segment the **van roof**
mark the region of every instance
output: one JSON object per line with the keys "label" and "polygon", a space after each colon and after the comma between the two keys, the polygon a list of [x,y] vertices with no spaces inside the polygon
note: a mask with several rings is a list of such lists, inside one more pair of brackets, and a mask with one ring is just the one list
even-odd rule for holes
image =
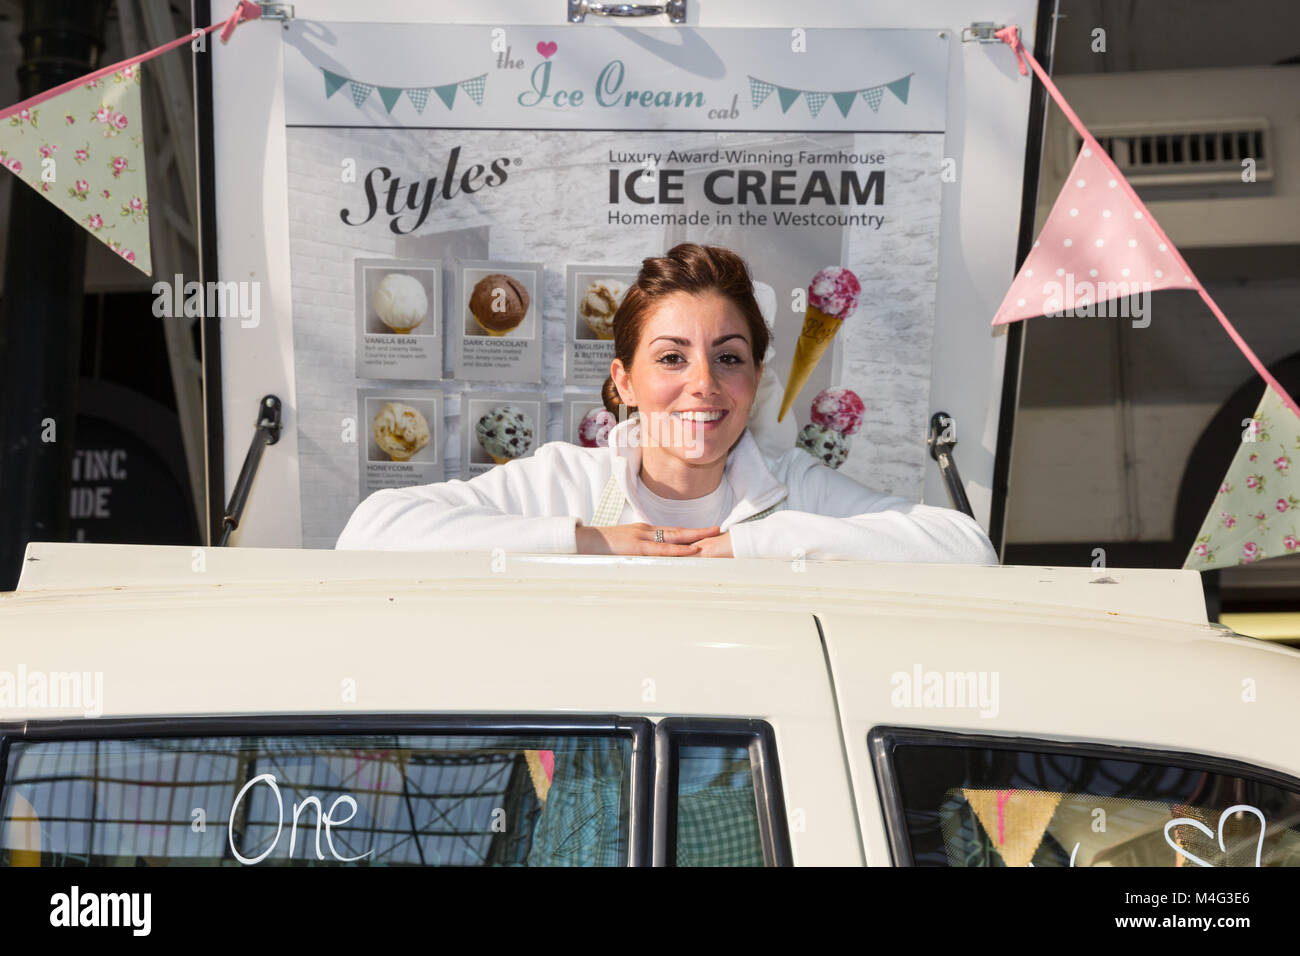
{"label": "van roof", "polygon": [[365,583],[456,589],[489,587],[492,580],[526,581],[532,586],[638,591],[671,587],[676,599],[701,599],[725,593],[727,600],[777,601],[813,611],[821,604],[919,599],[927,605],[987,605],[1032,608],[1053,607],[1196,624],[1208,624],[1199,572],[1181,570],[919,564],[888,562],[631,557],[615,556],[518,554],[503,552],[385,552],[33,542],[28,545],[17,591],[5,597],[7,604],[55,592],[82,593],[109,590],[162,591],[174,599],[182,592],[209,593],[215,587],[244,586],[260,589],[294,584]]}

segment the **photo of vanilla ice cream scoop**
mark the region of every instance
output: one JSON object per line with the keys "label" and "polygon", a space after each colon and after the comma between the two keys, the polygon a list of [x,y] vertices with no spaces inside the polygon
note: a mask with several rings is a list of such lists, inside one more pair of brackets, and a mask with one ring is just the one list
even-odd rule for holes
{"label": "photo of vanilla ice cream scoop", "polygon": [[373,433],[377,446],[394,461],[405,462],[430,443],[430,431],[428,422],[420,411],[407,404],[387,401],[373,419],[372,426]]}
{"label": "photo of vanilla ice cream scoop", "polygon": [[578,312],[595,335],[601,340],[610,340],[614,339],[613,319],[628,289],[626,284],[616,279],[603,278],[590,282],[578,305]]}
{"label": "photo of vanilla ice cream scoop", "polygon": [[532,446],[534,434],[532,419],[514,405],[501,405],[491,409],[477,420],[475,431],[479,444],[494,461],[499,464],[524,456]]}
{"label": "photo of vanilla ice cream scoop", "polygon": [[428,297],[422,283],[412,275],[401,273],[388,273],[380,280],[372,294],[372,305],[379,320],[396,334],[408,334],[423,322],[428,312]]}

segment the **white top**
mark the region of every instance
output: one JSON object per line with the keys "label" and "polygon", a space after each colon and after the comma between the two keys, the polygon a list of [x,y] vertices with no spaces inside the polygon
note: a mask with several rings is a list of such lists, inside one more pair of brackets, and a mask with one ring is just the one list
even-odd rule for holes
{"label": "white top", "polygon": [[708,528],[721,524],[731,512],[734,506],[734,498],[730,483],[725,476],[714,491],[695,499],[670,499],[659,496],[650,491],[638,476],[636,483],[640,504],[647,516],[649,523],[663,527]]}
{"label": "white top", "polygon": [[[507,462],[473,478],[374,492],[357,507],[338,539],[336,550],[502,550],[515,553],[577,553],[575,525],[591,521],[607,480],[612,473],[627,501],[619,523],[652,522],[648,509],[654,509],[637,477],[640,469],[639,420],[635,416],[611,428],[607,447],[587,448],[561,441],[545,443],[532,456]],[[728,457],[724,471],[733,496],[733,505],[720,527],[729,537],[736,558],[839,559],[997,564],[997,556],[981,526],[963,513],[883,495],[828,467],[801,448],[789,448],[777,459],[766,458],[747,429]],[[780,510],[752,523],[743,520],[778,503]]]}

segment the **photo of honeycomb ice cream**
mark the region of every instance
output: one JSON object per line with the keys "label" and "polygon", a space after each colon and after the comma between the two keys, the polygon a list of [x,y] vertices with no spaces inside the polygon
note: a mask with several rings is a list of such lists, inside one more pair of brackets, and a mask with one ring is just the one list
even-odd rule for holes
{"label": "photo of honeycomb ice cream", "polygon": [[386,402],[372,420],[372,430],[377,446],[394,461],[405,462],[429,444],[431,435],[429,425],[425,417],[418,409],[402,402]]}
{"label": "photo of honeycomb ice cream", "polygon": [[593,281],[588,284],[578,303],[578,313],[598,339],[610,340],[614,338],[613,318],[629,288],[626,284],[614,278],[601,278]]}
{"label": "photo of honeycomb ice cream", "polygon": [[414,276],[403,273],[388,273],[377,283],[371,297],[371,303],[377,317],[388,329],[397,334],[409,334],[424,321],[428,314],[429,300],[423,284]]}
{"label": "photo of honeycomb ice cream", "polygon": [[526,455],[532,446],[534,438],[534,425],[529,416],[516,406],[506,404],[493,407],[478,419],[475,428],[475,434],[479,444],[497,465]]}
{"label": "photo of honeycomb ice cream", "polygon": [[527,288],[520,280],[502,273],[494,273],[483,277],[475,283],[469,296],[468,309],[478,326],[489,336],[503,337],[519,326],[528,314],[530,298]]}

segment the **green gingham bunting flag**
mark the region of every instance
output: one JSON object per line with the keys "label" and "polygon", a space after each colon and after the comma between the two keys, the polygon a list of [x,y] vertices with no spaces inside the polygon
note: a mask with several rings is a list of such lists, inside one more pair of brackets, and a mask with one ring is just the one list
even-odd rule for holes
{"label": "green gingham bunting flag", "polygon": [[405,92],[408,98],[416,109],[417,113],[422,114],[424,109],[427,104],[429,95],[431,88],[419,88],[417,89],[406,89]]}
{"label": "green gingham bunting flag", "polygon": [[821,109],[828,98],[828,94],[819,92],[806,92],[805,97],[811,116],[816,118]]}
{"label": "green gingham bunting flag", "polygon": [[775,85],[756,79],[753,76],[749,77],[753,107],[756,111],[775,89]]}
{"label": "green gingham bunting flag", "polygon": [[862,92],[862,96],[874,112],[878,111],[881,102],[883,98],[883,92],[882,88],[876,87]]}
{"label": "green gingham bunting flag", "polygon": [[354,102],[357,107],[362,106],[370,94],[374,87],[370,85],[359,83],[354,80],[349,80],[349,88]]}
{"label": "green gingham bunting flag", "polygon": [[482,105],[485,87],[486,73],[478,76],[462,81],[460,85],[461,87],[477,105]]}

